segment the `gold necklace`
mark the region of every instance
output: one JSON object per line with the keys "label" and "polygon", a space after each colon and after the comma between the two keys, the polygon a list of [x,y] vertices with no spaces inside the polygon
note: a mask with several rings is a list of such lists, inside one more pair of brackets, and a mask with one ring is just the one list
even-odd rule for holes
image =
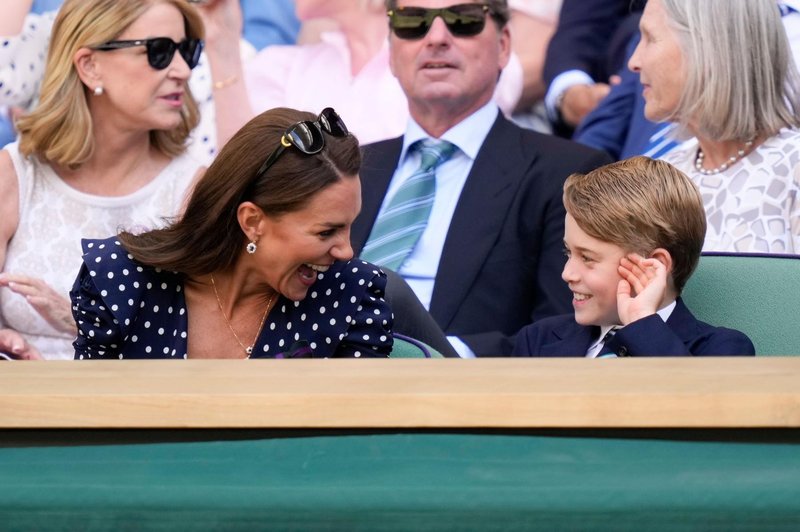
{"label": "gold necklace", "polygon": [[265,311],[261,319],[259,327],[253,340],[250,346],[246,346],[244,345],[235,331],[226,315],[220,300],[213,274],[211,274],[212,287],[220,310],[224,320],[237,342],[242,348],[244,350],[248,357],[252,354],[253,348],[261,332],[273,300],[275,296],[274,292],[268,301]]}

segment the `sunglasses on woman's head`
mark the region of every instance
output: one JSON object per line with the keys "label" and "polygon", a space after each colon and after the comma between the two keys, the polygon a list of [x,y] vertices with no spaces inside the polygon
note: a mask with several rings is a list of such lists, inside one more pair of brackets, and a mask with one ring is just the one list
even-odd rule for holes
{"label": "sunglasses on woman's head", "polygon": [[256,173],[256,177],[263,175],[277,160],[286,148],[293,146],[302,152],[309,155],[319,153],[325,146],[323,131],[334,137],[347,137],[349,131],[339,115],[331,108],[325,108],[319,115],[316,121],[301,121],[294,124],[287,129],[281,137],[279,145],[264,162]]}
{"label": "sunglasses on woman's head", "polygon": [[178,43],[167,37],[159,37],[147,39],[111,41],[92,47],[95,50],[105,51],[140,46],[145,46],[149,65],[156,70],[164,70],[172,62],[175,52],[178,51],[191,70],[198,64],[203,47],[203,41],[199,39],[189,38],[183,40]]}
{"label": "sunglasses on woman's head", "polygon": [[401,39],[414,40],[423,38],[428,32],[436,17],[441,17],[451,34],[458,37],[468,37],[480,34],[485,26],[486,16],[491,10],[488,4],[474,3],[464,3],[442,8],[402,7],[388,11],[389,25],[396,36]]}

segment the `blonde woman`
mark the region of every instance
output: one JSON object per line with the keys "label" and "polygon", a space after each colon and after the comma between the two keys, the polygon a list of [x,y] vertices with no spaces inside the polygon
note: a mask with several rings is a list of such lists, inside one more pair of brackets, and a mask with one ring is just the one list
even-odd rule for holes
{"label": "blonde woman", "polygon": [[139,230],[163,225],[165,217],[177,215],[191,185],[202,171],[201,164],[186,154],[186,139],[198,120],[197,105],[187,84],[192,67],[197,64],[204,34],[198,13],[183,0],[66,0],[55,22],[39,107],[18,122],[19,141],[0,151],[0,260],[0,351],[14,358],[72,359],[75,327],[70,315],[67,294],[81,263],[80,239],[105,236],[122,228]]}
{"label": "blonde woman", "polygon": [[[189,84],[200,111],[200,119],[188,142],[188,151],[205,165],[211,162],[221,146],[252,116],[249,106],[243,104],[247,99],[243,81],[241,57],[250,57],[255,54],[254,48],[240,37],[244,20],[239,0],[211,0],[195,6],[202,19],[205,30],[203,53],[197,66],[193,69]],[[3,16],[0,20],[0,35],[3,41],[0,51],[0,108],[7,105],[12,118],[33,109],[38,101],[53,24],[58,13],[58,9],[40,13],[28,13],[32,0],[5,0]]]}

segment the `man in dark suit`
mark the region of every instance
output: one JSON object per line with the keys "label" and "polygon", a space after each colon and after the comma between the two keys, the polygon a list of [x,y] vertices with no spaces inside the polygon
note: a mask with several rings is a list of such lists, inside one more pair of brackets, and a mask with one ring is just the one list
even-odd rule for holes
{"label": "man in dark suit", "polygon": [[558,26],[548,46],[543,72],[544,80],[548,87],[545,102],[550,117],[561,134],[568,136],[581,121],[609,92],[611,79],[624,64],[626,47],[631,37],[635,33],[644,2],[640,0],[563,0]]}
{"label": "man in dark suit", "polygon": [[619,70],[620,83],[615,85],[599,105],[584,118],[572,137],[576,142],[605,151],[616,161],[638,155],[659,158],[679,144],[668,136],[670,130],[674,127],[666,123],[655,123],[648,120],[644,114],[645,101],[639,75],[627,68],[627,62],[639,41],[638,31],[629,46],[626,56],[626,65]]}
{"label": "man in dark suit", "polygon": [[[560,191],[566,175],[590,170],[611,160],[604,154],[569,142],[521,129],[503,118],[492,98],[499,73],[508,61],[510,50],[507,1],[489,0],[487,10],[478,1],[465,8],[439,0],[387,1],[391,28],[390,65],[408,98],[411,118],[405,136],[366,146],[361,173],[363,208],[350,233],[354,249],[365,259],[394,266],[412,287],[462,356],[510,354],[515,332],[533,320],[569,310],[570,295],[558,278],[564,263],[562,244],[564,213]],[[388,240],[383,229],[389,213],[396,209],[396,197],[407,193],[407,183],[425,178],[426,172],[435,173],[435,191],[423,221],[407,222],[406,228],[421,227],[421,234],[410,238],[409,250],[395,253],[404,257],[397,262],[379,260],[378,242]],[[448,155],[442,156],[434,170],[422,170],[429,144],[448,144]],[[456,11],[444,15],[457,21],[446,26],[442,10]],[[426,202],[416,198],[414,208]]]}

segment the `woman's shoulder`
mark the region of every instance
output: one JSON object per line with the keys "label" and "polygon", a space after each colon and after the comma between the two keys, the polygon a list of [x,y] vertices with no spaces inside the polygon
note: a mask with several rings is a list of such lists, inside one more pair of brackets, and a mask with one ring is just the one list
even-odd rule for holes
{"label": "woman's shoulder", "polygon": [[685,168],[693,165],[698,144],[696,138],[691,138],[681,143],[676,147],[661,157],[659,158],[685,171]]}
{"label": "woman's shoulder", "polygon": [[82,239],[83,261],[90,277],[92,277],[96,285],[107,285],[115,287],[120,292],[133,293],[151,288],[155,282],[161,289],[180,287],[182,283],[177,273],[166,271],[139,263],[124,247],[118,238],[116,236],[103,239]]}
{"label": "woman's shoulder", "polygon": [[179,305],[182,299],[183,281],[179,274],[139,263],[128,252],[116,237],[103,239],[81,239],[84,265],[73,289],[86,294],[97,294],[110,309],[119,322],[134,318],[141,308],[148,306],[156,308]]}
{"label": "woman's shoulder", "polygon": [[83,253],[84,261],[89,265],[95,264],[99,267],[116,267],[122,264],[130,264],[134,263],[134,259],[127,251],[116,236],[100,239],[81,239],[81,246]]}
{"label": "woman's shoulder", "polygon": [[0,185],[4,191],[8,191],[12,186],[15,191],[18,185],[17,171],[12,152],[9,150],[15,145],[11,144],[4,149],[0,150]]}
{"label": "woman's shoulder", "polygon": [[762,146],[768,149],[775,149],[780,150],[785,153],[795,153],[800,152],[800,130],[792,128],[783,128],[778,133],[766,140]]}
{"label": "woman's shoulder", "polygon": [[337,286],[341,290],[345,290],[349,287],[351,288],[360,287],[364,289],[372,287],[375,282],[380,283],[382,279],[384,286],[386,276],[378,266],[360,259],[355,258],[348,261],[337,261],[325,272],[319,274],[317,281],[314,286],[318,288],[324,286]]}
{"label": "woman's shoulder", "polygon": [[20,180],[25,179],[27,175],[33,173],[41,165],[34,155],[24,156],[20,150],[19,139],[5,146],[0,152],[2,155],[2,170],[5,174],[7,170],[11,170],[15,172]]}
{"label": "woman's shoulder", "polygon": [[332,314],[353,316],[360,312],[363,306],[372,307],[385,293],[386,277],[379,267],[359,259],[355,259],[345,262],[335,262],[327,271],[319,273],[316,281],[310,288],[306,298],[293,304],[299,313],[314,311],[321,314]]}

